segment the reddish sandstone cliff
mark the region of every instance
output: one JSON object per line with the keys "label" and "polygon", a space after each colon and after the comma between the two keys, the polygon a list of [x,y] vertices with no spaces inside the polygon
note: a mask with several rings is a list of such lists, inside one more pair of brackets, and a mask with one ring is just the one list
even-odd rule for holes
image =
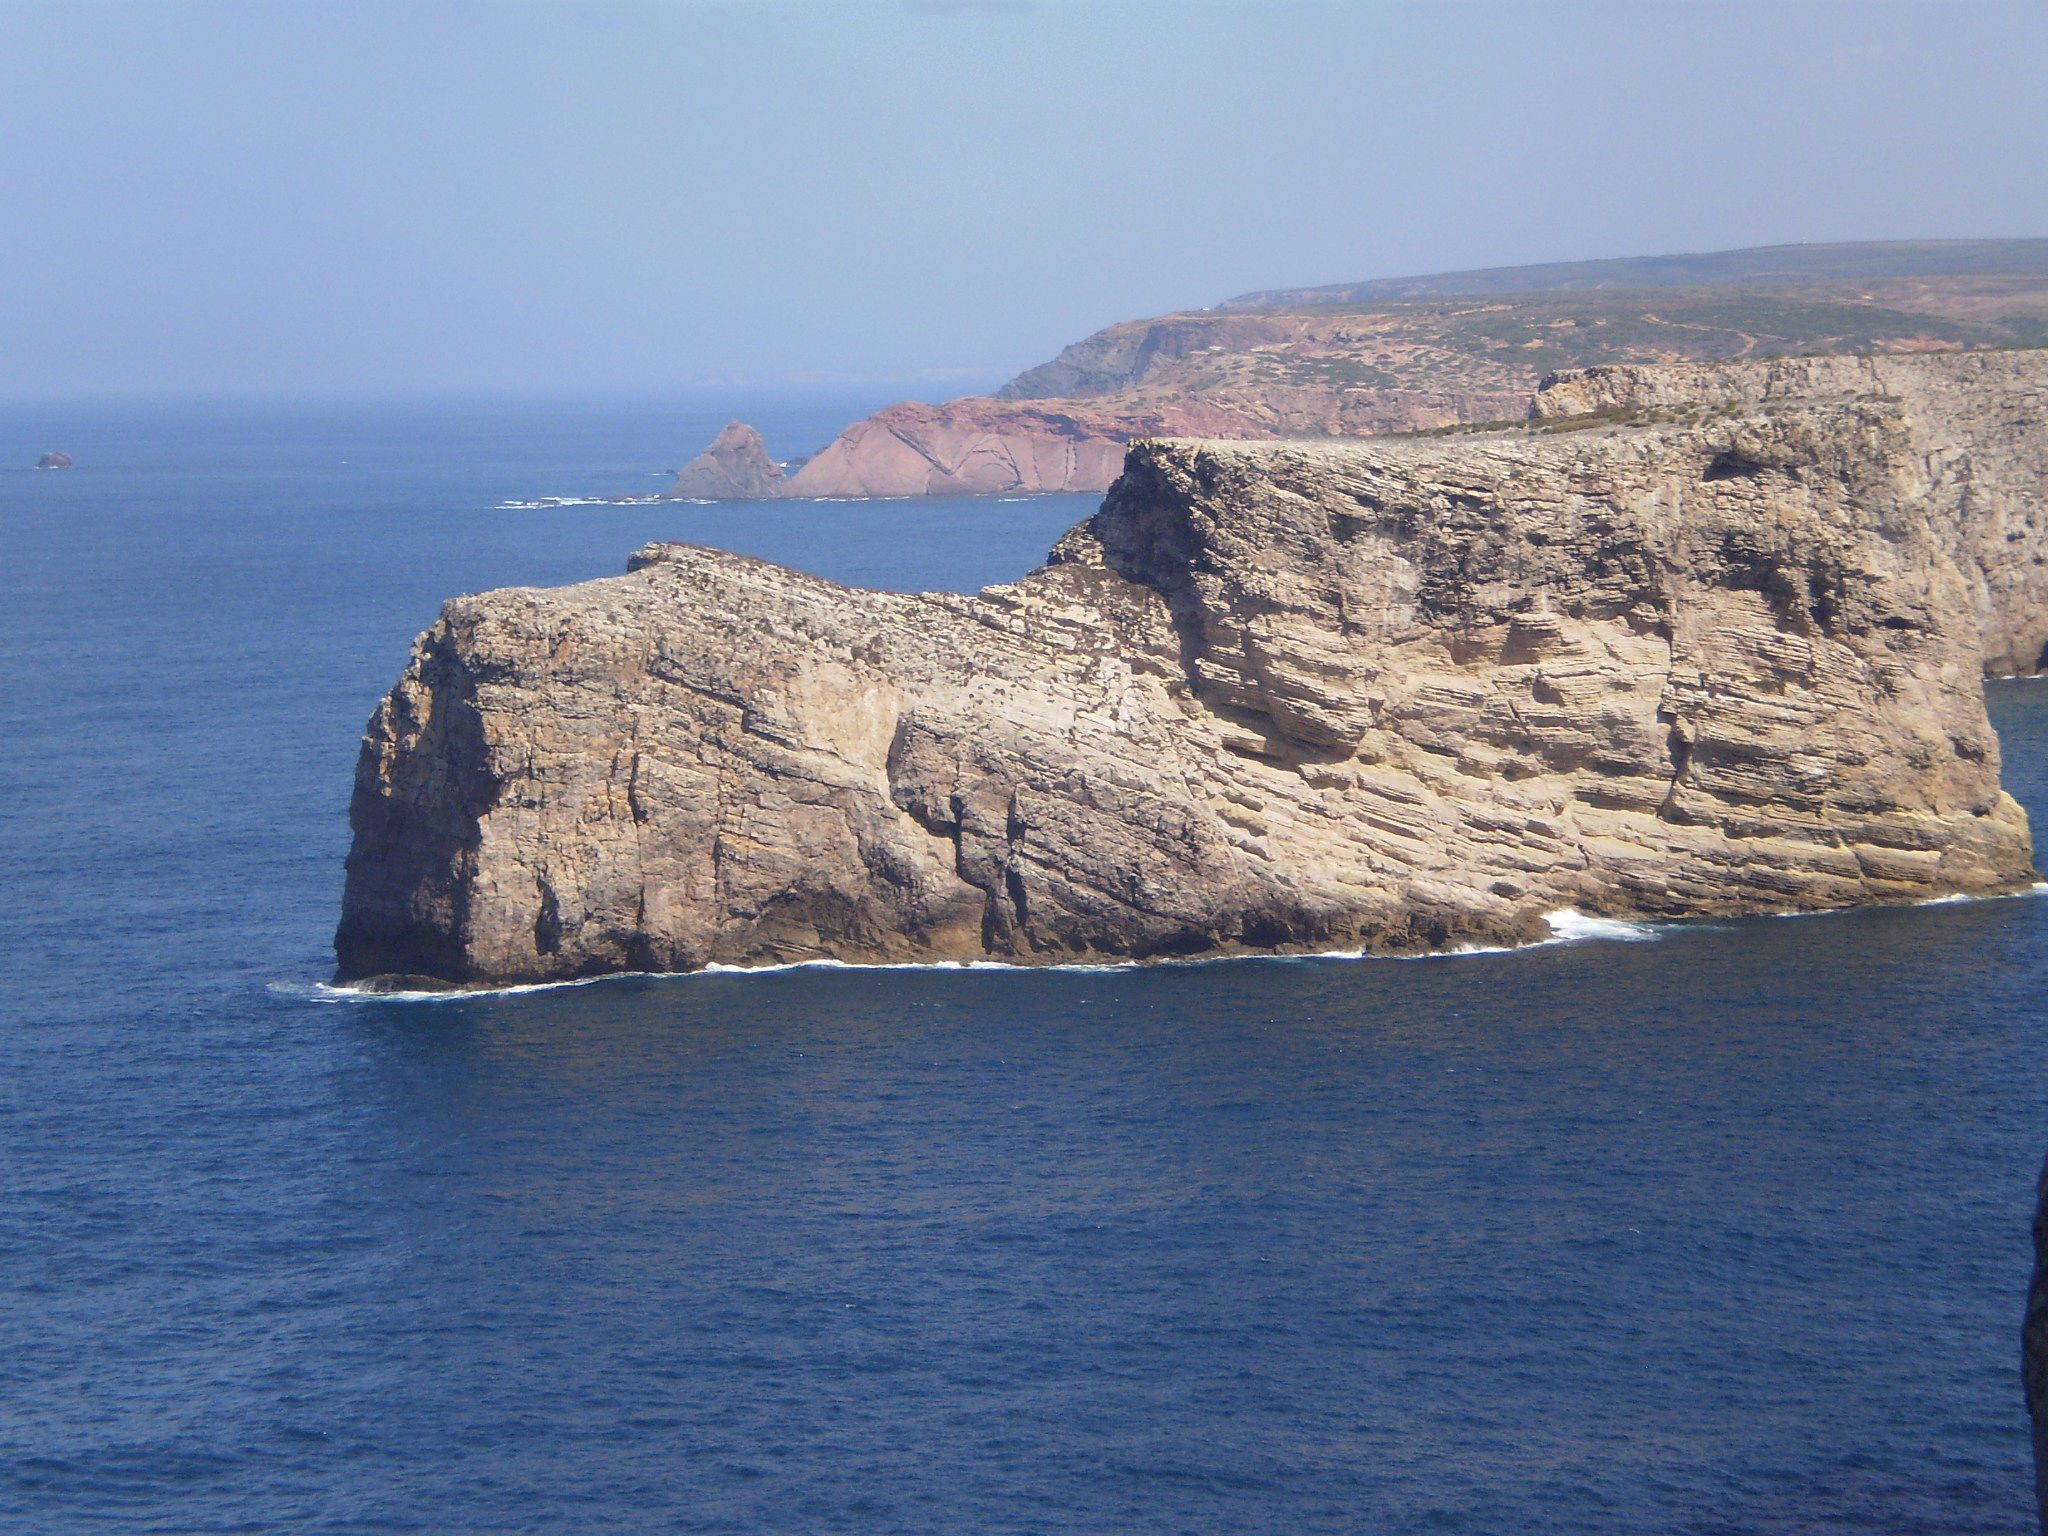
{"label": "reddish sandstone cliff", "polygon": [[1071,401],[1008,402],[973,395],[938,405],[906,400],[852,425],[792,477],[786,494],[799,497],[873,497],[1020,492],[1085,492],[1105,490],[1120,470],[1125,445],[1135,437],[1157,435],[1248,437],[1272,436],[1232,411],[1196,404],[1180,408],[1121,412]]}
{"label": "reddish sandstone cliff", "polygon": [[[1895,353],[2048,342],[2048,273],[2012,269],[1927,276],[1926,261],[1977,259],[1983,252],[1915,248],[1846,249],[1866,266],[1914,259],[1913,276],[1783,280],[1556,289],[1571,276],[1537,268],[1525,284],[1513,273],[1464,275],[1508,284],[1513,291],[1480,292],[1465,284],[1415,278],[1378,292],[1251,296],[1221,312],[1188,312],[1112,325],[1011,381],[997,396],[894,406],[846,430],[791,486],[794,495],[883,496],[973,492],[1095,491],[1108,486],[1128,440],[1157,435],[1274,439],[1363,436],[1522,417],[1540,380],[1551,371],[1617,362],[1671,362],[1825,353]],[[1993,242],[2022,247],[2008,262],[2044,262],[2035,242]],[[1718,270],[1707,258],[1684,258],[1673,271]],[[1630,283],[1657,276],[1622,262]]]}

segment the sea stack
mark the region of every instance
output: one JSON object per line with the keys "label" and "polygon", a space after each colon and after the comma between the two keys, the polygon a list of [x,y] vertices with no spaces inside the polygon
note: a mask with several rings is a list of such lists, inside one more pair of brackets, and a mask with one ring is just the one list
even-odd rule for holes
{"label": "sea stack", "polygon": [[1527,941],[1562,907],[1615,916],[1763,913],[2018,892],[2034,880],[2026,815],[2002,790],[1982,671],[2037,670],[2048,631],[2043,535],[2048,353],[2034,351],[1602,370],[1554,379],[1526,429],[1345,443],[1139,441],[1098,514],[1067,534],[1041,570],[974,596],[861,591],[735,554],[678,543],[645,547],[620,578],[454,599],[372,721],[359,764],[338,956],[344,982],[407,974],[470,985],[800,960],[1054,962],[1335,950],[1392,953]]}
{"label": "sea stack", "polygon": [[59,451],[50,451],[41,454],[36,463],[35,468],[49,470],[73,468],[73,460],[69,454]]}
{"label": "sea stack", "polygon": [[662,499],[748,500],[777,498],[786,494],[786,481],[781,467],[768,455],[761,434],[750,425],[736,420],[727,424],[704,452],[683,467]]}

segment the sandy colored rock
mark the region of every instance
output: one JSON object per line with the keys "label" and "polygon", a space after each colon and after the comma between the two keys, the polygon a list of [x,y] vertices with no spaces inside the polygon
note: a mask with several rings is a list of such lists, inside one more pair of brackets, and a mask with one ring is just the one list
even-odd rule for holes
{"label": "sandy colored rock", "polygon": [[1091,960],[1340,948],[1390,952],[1529,939],[1559,907],[1625,916],[1772,911],[2015,891],[2033,880],[2025,814],[1998,787],[1998,746],[1982,709],[1982,662],[2030,622],[2004,605],[2033,600],[1974,553],[1993,524],[2040,548],[2043,353],[1900,359],[1881,377],[1714,374],[1721,404],[1636,405],[1661,384],[1649,377],[1571,380],[1538,431],[1348,444],[1141,441],[1099,514],[1063,539],[1047,568],[973,596],[863,592],[730,553],[671,543],[644,548],[624,576],[555,590],[513,589],[451,601],[372,722],[359,769],[339,955],[344,979],[417,974],[465,984],[796,960]]}

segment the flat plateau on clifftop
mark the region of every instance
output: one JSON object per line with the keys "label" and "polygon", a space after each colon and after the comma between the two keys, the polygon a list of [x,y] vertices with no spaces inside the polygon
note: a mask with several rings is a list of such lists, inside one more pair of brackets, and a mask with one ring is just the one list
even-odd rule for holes
{"label": "flat plateau on clifftop", "polygon": [[2048,352],[2018,351],[1590,371],[1553,381],[1537,407],[1558,430],[1340,443],[1138,443],[1101,511],[1062,539],[1047,567],[974,596],[865,592],[715,549],[652,544],[618,577],[555,590],[513,589],[452,601],[371,723],[359,768],[339,954],[343,980],[464,985],[799,960],[1047,962],[1350,949],[1390,953],[1530,939],[1557,908],[1649,916],[1775,911],[2013,892],[2033,881],[2026,817],[1999,786],[1998,745],[1983,713],[1982,672],[2036,669],[2047,637]]}
{"label": "flat plateau on clifftop", "polygon": [[1814,353],[1912,352],[2048,344],[2048,240],[1889,242],[1804,246],[1509,268],[1252,293],[1213,308],[1118,323],[1083,339],[988,397],[896,405],[852,426],[793,477],[788,495],[887,496],[931,493],[1102,490],[1115,475],[1123,443],[1144,435],[1263,439],[1368,435],[1523,416],[1546,373],[1605,364],[1725,360]]}

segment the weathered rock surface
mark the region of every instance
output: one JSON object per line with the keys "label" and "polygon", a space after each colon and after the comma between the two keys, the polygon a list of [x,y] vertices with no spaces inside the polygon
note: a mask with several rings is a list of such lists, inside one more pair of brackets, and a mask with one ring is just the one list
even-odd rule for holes
{"label": "weathered rock surface", "polygon": [[[1533,408],[1538,419],[1600,413],[1778,411],[1801,399],[1830,396],[1899,403],[1912,421],[1917,467],[1935,500],[1957,507],[1952,553],[1972,579],[1985,670],[1995,676],[2041,673],[2048,647],[2048,351],[2001,350],[1942,357],[1904,355],[1792,358],[1757,362],[1646,367],[1618,366],[1560,374],[1547,381]],[[1726,468],[1740,469],[1740,443]]]}
{"label": "weathered rock surface", "polygon": [[664,495],[664,499],[700,499],[723,500],[774,499],[789,493],[782,469],[768,454],[760,433],[750,425],[736,420],[724,427],[705,451],[682,468]]}
{"label": "weathered rock surface", "polygon": [[[339,955],[343,979],[417,974],[465,984],[796,960],[1071,960],[1347,948],[1392,952],[1533,937],[1556,908],[1653,915],[1815,908],[2016,890],[2033,880],[2026,817],[1998,785],[1998,750],[1980,695],[1986,613],[2015,635],[2022,582],[1989,593],[1972,541],[1987,519],[2038,544],[2043,354],[1925,359],[1878,379],[1808,375],[1810,392],[1705,409],[1616,407],[1584,428],[1326,445],[1143,441],[1098,515],[1065,537],[1047,568],[975,596],[860,592],[734,554],[670,543],[641,550],[626,576],[555,590],[513,589],[451,601],[371,724],[360,763]],[[1639,377],[1571,381],[1572,405],[1662,388]],[[1961,419],[1973,397],[2007,428]]]}

